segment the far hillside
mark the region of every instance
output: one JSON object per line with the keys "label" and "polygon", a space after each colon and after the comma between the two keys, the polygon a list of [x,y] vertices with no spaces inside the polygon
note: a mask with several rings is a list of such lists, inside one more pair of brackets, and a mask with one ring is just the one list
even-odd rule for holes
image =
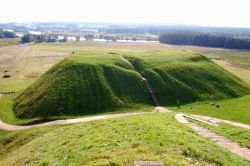
{"label": "far hillside", "polygon": [[122,56],[116,53],[94,54],[88,53],[82,53],[78,55],[74,55],[64,60],[57,64],[39,78],[35,83],[19,94],[15,100],[14,107],[14,111],[18,118],[32,118],[36,117],[43,118],[63,116],[76,116],[114,111],[118,111],[123,108],[134,108],[139,105],[154,105],[146,88],[142,81],[142,77],[146,77],[161,105],[176,105],[177,101],[182,104],[197,101],[203,101],[243,96],[249,93],[249,89],[247,85],[235,76],[221,68],[208,59],[201,55],[182,51],[164,51],[132,52]]}

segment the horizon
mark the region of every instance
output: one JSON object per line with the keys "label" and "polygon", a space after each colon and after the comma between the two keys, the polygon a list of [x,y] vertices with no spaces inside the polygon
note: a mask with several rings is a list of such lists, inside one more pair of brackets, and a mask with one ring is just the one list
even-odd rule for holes
{"label": "horizon", "polygon": [[[194,0],[185,1],[179,0],[156,0],[152,1],[152,0],[146,2],[127,0],[128,1],[118,0],[112,0],[102,1],[94,0],[90,1],[88,0],[83,2],[79,0],[75,0],[59,2],[58,0],[53,1],[45,0],[36,0],[36,2],[29,0],[23,1],[10,0],[2,2],[3,6],[7,6],[2,8],[0,12],[1,18],[0,23],[8,23],[12,22],[21,23],[31,23],[54,22],[99,23],[130,24],[170,25],[198,26],[213,27],[225,27],[250,28],[250,22],[247,22],[250,12],[248,9],[250,2],[246,0],[234,0],[230,1],[222,0],[218,1],[214,0],[202,0],[204,1]],[[13,12],[9,12],[8,6],[12,7]]]}

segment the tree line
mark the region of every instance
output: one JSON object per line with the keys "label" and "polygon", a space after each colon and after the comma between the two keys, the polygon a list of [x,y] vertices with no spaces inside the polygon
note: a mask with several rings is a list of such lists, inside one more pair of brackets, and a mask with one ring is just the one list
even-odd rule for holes
{"label": "tree line", "polygon": [[23,36],[22,35],[21,41],[22,43],[37,42],[35,43],[48,42],[58,42],[56,41],[63,42],[67,42],[67,36],[63,36],[65,37],[62,39],[58,39],[58,35],[49,34],[49,35],[42,34],[40,35],[35,35],[28,33],[26,34]]}
{"label": "tree line", "polygon": [[[36,35],[28,33],[26,34],[21,38],[21,42],[23,43],[36,42],[34,43],[49,42],[67,42],[68,40],[68,36],[65,35],[62,39],[61,38],[60,40],[58,35],[50,34],[46,34]],[[94,39],[94,35],[92,34],[88,34],[84,35],[85,39],[88,40],[92,40]],[[74,36],[76,37],[76,41],[79,42],[80,40],[80,36],[78,35],[79,36]]]}
{"label": "tree line", "polygon": [[181,44],[190,45],[202,46],[215,47],[227,48],[238,49],[250,49],[250,41],[247,41],[247,40],[230,37],[222,36],[218,36],[213,34],[209,34],[193,32],[166,32],[168,33],[164,33],[160,34],[159,40],[161,43],[172,44],[183,45]]}
{"label": "tree line", "polygon": [[17,37],[15,33],[8,31],[4,31],[0,30],[0,38],[16,38]]}

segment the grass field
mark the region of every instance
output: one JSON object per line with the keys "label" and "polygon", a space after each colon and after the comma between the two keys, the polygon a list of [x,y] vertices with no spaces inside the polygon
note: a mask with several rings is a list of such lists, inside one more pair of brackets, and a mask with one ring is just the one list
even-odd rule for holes
{"label": "grass field", "polygon": [[50,126],[22,131],[8,133],[0,138],[0,165],[78,165],[132,165],[133,161],[138,160],[144,160],[163,161],[165,165],[237,165],[242,166],[250,164],[249,161],[244,160],[237,156],[225,150],[220,148],[213,143],[197,135],[190,129],[174,120],[173,114],[151,114],[147,115],[136,116],[111,120],[105,120],[74,125],[64,126]]}
{"label": "grass field", "polygon": [[180,112],[188,113],[193,114],[205,115],[218,118],[225,119],[237,122],[245,123],[246,124],[250,124],[250,95],[238,98],[217,101],[197,102],[195,103],[184,105],[179,108],[175,107],[169,108],[171,109]]}
{"label": "grass field", "polygon": [[249,129],[245,129],[240,127],[236,127],[228,124],[223,123],[219,123],[219,125],[218,126],[214,126],[203,123],[197,121],[191,120],[188,120],[193,122],[191,123],[195,123],[216,133],[217,134],[225,137],[229,139],[234,142],[236,142],[240,144],[240,146],[250,148],[250,131]]}

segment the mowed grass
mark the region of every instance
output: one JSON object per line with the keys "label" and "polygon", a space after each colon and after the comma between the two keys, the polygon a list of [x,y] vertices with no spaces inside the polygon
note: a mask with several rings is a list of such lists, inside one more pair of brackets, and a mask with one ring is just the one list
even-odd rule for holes
{"label": "mowed grass", "polygon": [[156,161],[163,161],[165,165],[226,165],[224,166],[237,165],[242,166],[250,164],[249,162],[217,146],[213,143],[196,134],[190,129],[174,120],[174,114],[152,114],[107,120],[98,121],[66,126],[50,126],[31,129],[27,130],[8,133],[0,137],[0,165],[84,165],[88,166],[97,165],[133,165],[133,161],[137,160]]}
{"label": "mowed grass", "polygon": [[217,134],[225,137],[231,140],[240,144],[240,146],[248,148],[250,148],[250,130],[248,129],[243,128],[234,126],[227,124],[223,123],[219,123],[218,126],[214,126],[210,125],[204,123],[189,119],[189,121],[193,121],[192,122],[197,124],[212,131]]}
{"label": "mowed grass", "polygon": [[249,86],[238,78],[217,65],[202,55],[184,51],[169,50],[167,51],[153,51],[133,53],[124,55],[133,65],[135,69],[145,77],[149,82],[158,99],[162,105],[176,105],[177,101],[180,103],[185,103],[206,100],[214,100],[233,97],[238,97],[244,95],[249,94]]}
{"label": "mowed grass", "polygon": [[169,109],[181,112],[192,114],[204,115],[218,118],[223,119],[231,120],[232,121],[239,122],[247,124],[250,124],[250,95],[249,95],[238,98],[221,100],[222,101],[214,101],[198,102],[181,106],[180,109],[176,107],[170,107]]}

